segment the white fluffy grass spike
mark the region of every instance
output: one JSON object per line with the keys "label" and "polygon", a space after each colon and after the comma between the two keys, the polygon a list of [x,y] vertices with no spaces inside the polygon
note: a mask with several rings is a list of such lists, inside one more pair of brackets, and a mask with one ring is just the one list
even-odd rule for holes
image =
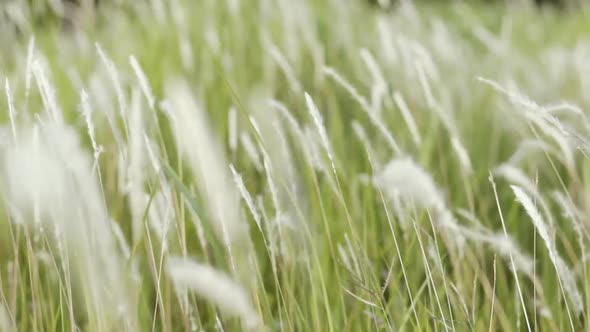
{"label": "white fluffy grass spike", "polygon": [[35,38],[31,37],[29,41],[27,53],[26,67],[25,82],[25,93],[27,98],[29,97],[31,84],[33,73],[32,64],[33,64],[35,45]]}
{"label": "white fluffy grass spike", "polygon": [[268,101],[269,106],[278,111],[278,114],[282,116],[288,123],[289,126],[293,132],[297,137],[297,138],[301,138],[302,134],[302,130],[298,122],[295,118],[287,108],[285,104],[284,104],[279,101],[272,99]]}
{"label": "white fluffy grass spike", "polygon": [[217,270],[210,266],[185,258],[173,257],[169,257],[166,264],[166,269],[167,273],[172,280],[176,288],[181,292],[188,290],[193,292],[219,309],[222,315],[229,317],[235,317],[240,319],[245,329],[251,331],[263,329],[263,325],[261,319],[252,304],[246,289],[233,280],[223,272]]}
{"label": "white fluffy grass spike", "polygon": [[[275,211],[275,217],[271,219],[273,223],[272,227],[279,229],[277,234],[279,238],[277,242],[281,245],[281,253],[286,257],[292,252],[287,245],[296,233],[287,232],[285,226],[304,219],[291,218],[295,211],[303,211],[301,207],[305,205],[305,198],[301,197],[295,199],[291,197],[298,196],[300,180],[292,158],[291,149],[288,144],[283,124],[280,120],[280,112],[289,112],[279,103],[271,112],[265,108],[256,113],[260,140],[259,149],[262,155],[263,165],[270,194]],[[301,230],[300,225],[289,227],[289,231]],[[299,130],[295,122],[292,129],[294,133]],[[305,141],[300,141],[301,145],[305,145]],[[290,117],[288,121],[296,121]],[[275,108],[280,107],[281,111]]]}
{"label": "white fluffy grass spike", "polygon": [[367,115],[372,124],[375,126],[388,143],[394,153],[398,155],[402,153],[402,151],[391,133],[387,128],[382,120],[370,106],[366,99],[360,95],[354,87],[332,68],[328,67],[324,67],[323,71],[337,83],[341,85],[361,106],[361,108]]}
{"label": "white fluffy grass spike", "polygon": [[498,165],[493,171],[494,175],[502,177],[516,185],[523,188],[530,193],[535,193],[536,189],[534,184],[529,178],[521,169],[509,164],[505,164]]}
{"label": "white fluffy grass spike", "polygon": [[508,90],[495,81],[482,77],[477,77],[477,80],[493,88],[497,91],[505,95],[509,98],[511,102],[521,105],[528,109],[534,110],[539,109],[539,105],[525,96],[518,92]]}
{"label": "white fluffy grass spike", "polygon": [[[162,243],[163,248],[167,248],[167,240],[169,231],[173,223],[175,216],[175,211],[172,205],[170,189],[168,185],[165,181],[161,180],[162,191],[157,192],[153,199],[152,203],[148,212],[148,222],[150,227],[158,236]],[[145,201],[150,200],[146,193]]]}
{"label": "white fluffy grass spike", "polygon": [[408,106],[400,92],[396,92],[393,94],[393,98],[401,113],[404,120],[410,131],[413,140],[416,146],[419,146],[421,143],[421,138],[415,121]]}
{"label": "white fluffy grass spike", "polygon": [[[514,257],[511,252],[509,252],[510,262],[516,285],[517,292],[521,305],[528,331],[530,332],[532,331],[526,308],[524,299],[520,285],[518,274]],[[492,173],[491,172],[488,179],[492,186],[494,194],[495,200],[502,226],[503,232],[506,238],[509,238],[508,233],[506,228],[506,224],[504,219],[496,186]]]}
{"label": "white fluffy grass spike", "polygon": [[341,75],[334,69],[330,67],[324,67],[323,71],[327,76],[331,78],[337,83],[343,87],[352,97],[354,99],[358,102],[365,111],[372,112],[373,110],[368,102],[365,97],[360,94],[356,88]]}
{"label": "white fluffy grass spike", "polygon": [[437,187],[431,175],[426,172],[422,167],[409,157],[405,157],[391,160],[384,168],[381,173],[375,176],[373,180],[375,184],[379,187],[391,198],[401,195],[404,198],[423,208],[438,210],[446,210],[446,205],[444,199]]}
{"label": "white fluffy grass spike", "polygon": [[[133,329],[136,325],[134,291],[124,273],[123,262],[116,249],[109,218],[104,207],[100,187],[92,171],[92,164],[80,147],[77,136],[71,128],[60,125],[49,125],[23,132],[18,144],[5,151],[4,171],[7,199],[12,208],[27,214],[32,210],[34,218],[29,218],[32,227],[42,227],[53,234],[58,248],[68,248],[60,251],[63,259],[69,262],[73,268],[75,278],[81,291],[80,298],[86,300],[85,308],[94,324],[104,330],[113,330],[117,321],[124,321],[126,329]],[[43,224],[36,224],[37,217]]]}
{"label": "white fluffy grass spike", "polygon": [[517,91],[511,91],[494,81],[481,77],[477,77],[479,81],[490,86],[507,97],[514,104],[523,106],[526,112],[525,114],[526,118],[536,125],[541,131],[552,138],[556,142],[562,153],[563,163],[571,170],[575,170],[574,161],[574,157],[571,145],[568,140],[571,135],[563,126],[560,121],[556,118],[545,108],[539,105],[526,96]]}
{"label": "white fluffy grass spike", "polygon": [[[299,185],[300,181],[297,175],[298,174],[294,166],[295,164],[292,157],[293,155],[291,149],[288,144],[287,138],[285,135],[283,124],[278,119],[274,119],[272,124],[273,130],[277,136],[279,143],[272,145],[272,151],[274,158],[280,158],[277,160],[282,160],[285,162],[279,164],[279,173],[286,183],[286,191],[290,191],[293,193],[299,192]],[[280,149],[277,154],[276,149]]]}
{"label": "white fluffy grass spike", "polygon": [[377,62],[369,50],[363,47],[360,51],[360,55],[362,60],[372,76],[373,82],[371,90],[371,100],[373,109],[379,114],[381,113],[381,105],[385,96],[387,92],[387,85],[380,68]]}
{"label": "white fluffy grass spike", "polygon": [[113,220],[111,220],[111,227],[113,234],[115,237],[119,245],[119,247],[122,252],[125,259],[128,260],[131,258],[131,249],[128,244],[125,238],[125,236],[122,230],[117,222]]}
{"label": "white fluffy grass spike", "polygon": [[322,116],[310,95],[306,91],[305,96],[307,107],[312,117],[320,138],[321,143],[327,154],[332,167],[333,171],[336,172],[335,168],[335,164],[331,145],[325,128],[323,122]]}
{"label": "white fluffy grass spike", "polygon": [[262,171],[262,167],[261,160],[259,153],[251,137],[248,133],[244,132],[240,136],[240,142],[250,160],[255,167],[258,172]]}
{"label": "white fluffy grass spike", "polygon": [[[517,199],[525,209],[530,218],[547,248],[548,249],[550,258],[556,270],[562,290],[567,294],[573,306],[574,311],[578,316],[584,309],[582,297],[576,284],[575,276],[567,265],[559,255],[553,238],[539,211],[531,199],[522,188],[514,185],[510,185]],[[569,316],[569,307],[568,314]],[[572,329],[573,331],[573,322]]]}
{"label": "white fluffy grass spike", "polygon": [[153,109],[155,105],[155,98],[153,94],[147,78],[139,63],[136,58],[132,55],[129,56],[129,61],[138,79],[142,91],[148,102],[149,108]]}
{"label": "white fluffy grass spike", "polygon": [[536,186],[522,170],[509,164],[504,163],[497,167],[494,171],[494,175],[500,176],[504,178],[513,184],[518,186],[525,190],[528,194],[533,196],[535,200],[541,207],[547,219],[552,226],[554,222],[548,206],[543,198],[537,189]]}
{"label": "white fluffy grass spike", "polygon": [[580,238],[580,243],[581,247],[584,247],[584,244],[582,240],[583,237],[589,235],[582,223],[580,223],[580,219],[583,219],[583,212],[578,209],[572,201],[568,194],[563,193],[558,191],[555,191],[550,194],[554,200],[558,204],[562,211],[562,215],[566,218],[571,221],[573,225],[572,225],[576,233]]}
{"label": "white fluffy grass spike", "polygon": [[46,74],[44,67],[39,60],[34,60],[32,64],[32,70],[38,86],[39,91],[41,95],[43,103],[49,115],[53,122],[62,123],[63,121],[62,116],[62,112],[60,108],[57,103],[56,99],[55,92],[50,83]]}
{"label": "white fluffy grass spike", "polygon": [[513,239],[500,233],[492,233],[485,228],[477,229],[471,228],[457,224],[453,226],[453,229],[465,236],[467,239],[477,243],[484,243],[489,245],[497,252],[506,259],[510,261],[510,257],[514,262],[514,267],[519,271],[523,272],[532,280],[534,280],[534,263],[532,259],[521,250]]}
{"label": "white fluffy grass spike", "polygon": [[524,159],[528,156],[536,151],[544,151],[550,153],[555,153],[555,150],[548,144],[542,140],[534,138],[536,139],[526,139],[521,141],[518,146],[516,150],[509,159],[507,163],[513,165],[517,165]]}
{"label": "white fluffy grass spike", "polygon": [[363,126],[357,121],[352,121],[351,125],[354,132],[362,144],[367,154],[369,159],[372,160],[376,154],[373,149],[371,143],[365,130]]}
{"label": "white fluffy grass spike", "polygon": [[435,108],[437,104],[431,89],[430,85],[426,76],[426,74],[422,65],[417,59],[414,64],[415,65],[419,80],[423,90],[425,98],[426,98],[427,104],[430,108]]}
{"label": "white fluffy grass spike", "polygon": [[145,122],[140,100],[140,93],[136,87],[132,93],[132,98],[129,116],[128,141],[126,164],[126,188],[130,207],[133,237],[134,244],[141,238],[142,228],[142,220],[147,204],[147,200],[143,198],[146,196],[143,186],[146,178],[145,172],[147,161],[144,135],[146,134],[144,121]]}
{"label": "white fluffy grass spike", "polygon": [[251,195],[245,186],[242,178],[240,174],[238,173],[233,165],[230,165],[230,169],[232,173],[234,182],[240,193],[255,221],[258,228],[262,233],[261,218],[260,213],[258,212]]}
{"label": "white fluffy grass spike", "polygon": [[90,106],[88,93],[83,89],[80,94],[80,99],[81,101],[80,105],[80,109],[85,120],[87,127],[88,134],[94,151],[95,167],[97,166],[98,160],[100,155],[102,151],[102,146],[98,145],[96,138],[94,124],[92,117],[92,109]]}
{"label": "white fluffy grass spike", "polygon": [[540,114],[536,112],[527,112],[526,117],[540,129],[545,134],[553,139],[561,152],[560,160],[571,170],[575,170],[575,160],[574,151],[570,142],[571,133],[564,128],[559,121],[551,116],[549,118],[542,113]]}
{"label": "white fluffy grass spike", "polygon": [[471,160],[469,154],[467,150],[461,141],[458,136],[453,136],[451,139],[451,143],[452,147],[456,154],[462,169],[465,174],[469,175],[473,173],[473,170]]}
{"label": "white fluffy grass spike", "polygon": [[6,94],[9,113],[9,115],[11,130],[13,138],[13,142],[16,143],[17,141],[16,117],[16,113],[13,102],[13,99],[8,79],[5,79],[5,92]]}
{"label": "white fluffy grass spike", "polygon": [[568,114],[572,114],[578,116],[584,117],[584,112],[578,105],[563,101],[555,104],[550,104],[545,106],[547,112],[548,112],[555,115],[556,114],[561,113]]}
{"label": "white fluffy grass spike", "polygon": [[453,233],[453,240],[457,246],[457,248],[461,251],[464,245],[464,237],[460,234],[454,231],[456,228],[456,221],[452,213],[448,208],[444,198],[431,175],[418,164],[409,157],[405,157],[391,160],[380,173],[373,177],[373,184],[382,190],[394,204],[400,200],[420,208],[428,210],[432,215],[434,224],[443,230]]}
{"label": "white fluffy grass spike", "polygon": [[[199,184],[198,188],[205,200],[209,214],[218,236],[222,239],[230,254],[232,266],[236,269],[235,255],[242,254],[250,255],[248,225],[241,218],[239,195],[233,183],[220,143],[215,137],[209,125],[205,110],[197,104],[187,84],[181,81],[166,83],[166,91],[171,103],[170,116],[179,150],[188,161]],[[251,277],[249,271],[240,271],[241,276],[247,278]],[[241,264],[246,262],[237,262]]]}
{"label": "white fluffy grass spike", "polygon": [[121,82],[117,69],[115,65],[102,48],[99,43],[96,43],[95,46],[101,60],[104,64],[106,68],[111,81],[115,90],[116,95],[119,106],[119,113],[124,124],[126,133],[128,134],[127,117],[126,113],[127,109],[126,101]]}
{"label": "white fluffy grass spike", "polygon": [[291,89],[295,94],[299,94],[301,92],[302,88],[292,68],[287,60],[280,51],[272,42],[269,46],[269,52],[272,58],[278,65],[284,73],[287,80]]}

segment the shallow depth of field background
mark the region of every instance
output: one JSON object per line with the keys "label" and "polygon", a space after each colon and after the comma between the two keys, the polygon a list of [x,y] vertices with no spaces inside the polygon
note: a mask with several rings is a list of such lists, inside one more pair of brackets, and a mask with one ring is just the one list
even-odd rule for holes
{"label": "shallow depth of field background", "polygon": [[0,331],[582,331],[590,328],[590,276],[588,256],[590,209],[590,11],[582,1],[507,1],[211,0],[89,1],[25,0],[0,2]]}

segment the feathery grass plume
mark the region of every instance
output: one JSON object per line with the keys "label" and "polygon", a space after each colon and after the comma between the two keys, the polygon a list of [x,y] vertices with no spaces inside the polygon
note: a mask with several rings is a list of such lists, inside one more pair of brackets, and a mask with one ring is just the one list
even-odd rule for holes
{"label": "feathery grass plume", "polygon": [[432,177],[419,165],[409,157],[404,157],[391,160],[384,168],[381,173],[376,175],[373,180],[374,184],[381,188],[391,198],[401,195],[402,197],[423,208],[438,210],[446,210],[446,205],[442,195],[436,186]]}
{"label": "feathery grass plume", "polygon": [[[460,138],[459,130],[457,129],[456,122],[452,114],[435,99],[427,76],[425,72],[424,61],[414,61],[419,80],[424,92],[428,106],[434,113],[437,116],[451,136],[451,146],[457,157],[463,171],[467,176],[473,173],[472,163],[467,150],[463,144]],[[426,51],[422,51],[428,60],[426,64],[432,63],[432,61]],[[436,74],[432,74],[429,76],[437,76]],[[435,72],[435,68],[430,71]]]}
{"label": "feathery grass plume", "polygon": [[299,144],[299,148],[301,149],[307,160],[311,163],[308,152],[311,148],[307,146],[307,140],[306,136],[307,134],[300,126],[298,122],[295,118],[289,111],[286,106],[278,101],[274,100],[270,100],[269,105],[274,109],[278,111],[278,113],[283,120],[287,122],[287,126],[292,136],[294,136],[296,140]]}
{"label": "feathery grass plume", "polygon": [[[551,116],[552,121],[547,120],[547,117],[540,117],[537,113],[527,112],[526,117],[533,123],[546,135],[552,138],[559,148],[561,152],[560,161],[570,169],[568,170],[575,170],[575,158],[573,149],[569,138],[571,133],[567,131],[561,123]],[[557,122],[557,127],[555,124]]]}
{"label": "feathery grass plume", "polygon": [[[519,271],[525,273],[532,281],[535,278],[533,269],[534,263],[531,257],[530,257],[519,248],[517,243],[512,238],[501,233],[494,233],[483,227],[479,221],[474,220],[479,226],[477,229],[464,226],[459,224],[451,225],[451,229],[456,231],[464,236],[468,240],[472,241],[475,243],[484,243],[490,246],[501,256],[508,260],[513,259],[515,268]],[[466,214],[462,213],[460,214],[464,216]]]}
{"label": "feathery grass plume", "polygon": [[478,81],[491,87],[495,90],[506,96],[513,104],[524,106],[526,110],[539,110],[540,106],[536,103],[524,95],[517,91],[509,90],[497,82],[483,77],[477,77]]}
{"label": "feathery grass plume", "polygon": [[358,121],[354,120],[353,120],[351,124],[353,130],[355,134],[358,138],[362,144],[367,154],[369,159],[372,160],[376,154],[371,144],[367,134],[364,128]]}
{"label": "feathery grass plume", "polygon": [[369,50],[363,47],[360,51],[360,55],[362,60],[369,71],[372,77],[373,81],[371,89],[371,101],[372,109],[374,109],[377,114],[381,114],[381,105],[385,96],[387,92],[387,84],[384,78],[380,68],[377,62]]}
{"label": "feathery grass plume", "polygon": [[[572,226],[576,233],[580,238],[580,243],[581,247],[584,247],[584,242],[582,238],[589,235],[584,225],[580,221],[583,217],[583,212],[578,209],[572,201],[569,195],[563,193],[558,191],[553,191],[551,195],[555,202],[556,201],[559,207],[561,208],[563,216],[572,222]],[[583,254],[585,252],[582,250]]]}
{"label": "feathery grass plume", "polygon": [[259,331],[264,328],[262,321],[252,304],[246,289],[224,273],[210,266],[196,262],[187,258],[173,257],[168,257],[166,265],[166,271],[180,295],[186,291],[191,291],[208,302],[214,305],[220,310],[221,314],[230,317],[235,317],[240,319],[245,329],[251,331]]}
{"label": "feathery grass plume", "polygon": [[99,157],[103,150],[102,146],[98,145],[95,135],[95,130],[94,123],[92,117],[92,109],[90,106],[88,93],[83,89],[80,94],[80,100],[81,98],[80,106],[80,110],[85,120],[87,127],[88,135],[91,141],[92,146],[94,153],[95,164],[93,168],[96,168],[98,165],[98,161]]}
{"label": "feathery grass plume", "polygon": [[[282,180],[285,184],[286,190],[291,192],[291,194],[297,195],[300,191],[300,181],[299,174],[294,166],[296,164],[293,159],[293,153],[288,143],[283,124],[277,119],[273,119],[272,123],[270,123],[272,130],[279,140],[278,144],[268,145],[269,149],[272,147],[272,151],[273,157],[270,158],[278,158],[283,161],[281,162],[274,161],[276,169],[278,165],[278,171],[280,176],[284,178]],[[294,201],[291,200],[294,205],[301,205]],[[300,203],[303,201],[303,197],[297,201]]]}
{"label": "feathery grass plume", "polygon": [[504,163],[495,168],[493,172],[494,175],[502,177],[507,180],[513,184],[517,185],[522,188],[527,192],[534,197],[536,202],[540,205],[547,219],[552,226],[554,223],[553,218],[549,208],[542,196],[539,192],[535,185],[522,170],[509,164]]}
{"label": "feathery grass plume", "polygon": [[313,169],[326,175],[326,179],[334,194],[339,195],[336,183],[334,177],[333,169],[331,170],[329,165],[325,162],[325,158],[322,158],[321,149],[323,145],[319,136],[319,133],[310,126],[307,126],[303,128],[304,137],[301,146],[305,154],[306,152],[306,158],[310,165]]}
{"label": "feathery grass plume", "polygon": [[120,249],[122,253],[125,260],[129,260],[131,257],[131,249],[128,244],[125,238],[125,236],[118,222],[111,220],[111,228],[114,236],[118,243]]}
{"label": "feathery grass plume", "polygon": [[86,311],[90,324],[100,330],[127,329],[135,329],[137,325],[136,316],[137,311],[135,299],[136,291],[124,273],[123,261],[115,247],[109,218],[106,212],[100,188],[92,171],[92,164],[80,147],[77,136],[71,128],[56,124],[48,124],[22,133],[18,144],[5,150],[3,173],[8,204],[26,216],[29,211],[34,211],[43,224],[31,226],[42,227],[53,235],[55,244],[59,250],[61,257],[72,269],[76,286],[80,288],[79,300],[86,302],[81,306]]}
{"label": "feathery grass plume", "polygon": [[[412,59],[414,62],[414,66],[421,68],[418,70],[423,70],[424,78],[428,78],[438,85],[439,83],[440,76],[438,72],[437,67],[432,57],[432,48],[427,48],[421,41],[415,40],[411,43]],[[426,84],[430,84],[427,80]]]}
{"label": "feathery grass plume", "polygon": [[258,172],[262,171],[262,166],[259,153],[249,134],[244,131],[240,136],[240,142],[246,154]]}
{"label": "feathery grass plume", "polygon": [[300,145],[304,149],[303,152],[306,153],[306,158],[311,166],[314,170],[330,174],[330,171],[325,162],[323,162],[321,157],[320,148],[321,143],[318,143],[319,139],[319,134],[309,126],[306,126],[302,129],[303,133],[303,141],[304,143]]}
{"label": "feathery grass plume", "polygon": [[307,107],[313,119],[314,124],[319,135],[322,146],[326,152],[329,160],[331,164],[333,171],[336,172],[334,159],[333,152],[326,130],[324,126],[322,116],[310,95],[306,91],[305,96]]}
{"label": "feathery grass plume", "polygon": [[352,85],[332,68],[328,67],[324,67],[323,72],[341,86],[361,105],[361,109],[366,113],[371,122],[378,130],[388,143],[394,153],[401,154],[401,150],[390,131],[386,127],[384,122],[370,106],[366,99],[360,95]]}
{"label": "feathery grass plume", "polygon": [[123,122],[126,134],[129,135],[127,121],[127,108],[126,101],[121,82],[116,66],[106,53],[102,48],[98,42],[95,45],[95,46],[101,60],[105,66],[108,74],[113,85],[117,99],[119,107],[119,114]]}
{"label": "feathery grass plume", "polygon": [[555,202],[556,201],[561,210],[562,215],[571,223],[571,225],[577,236],[578,242],[582,256],[580,261],[576,263],[574,270],[577,271],[578,266],[584,266],[588,258],[586,248],[585,239],[590,238],[590,235],[582,221],[583,219],[583,212],[575,206],[568,194],[557,191],[552,191],[551,196]]}
{"label": "feathery grass plume", "polygon": [[5,90],[7,101],[9,114],[10,124],[12,134],[13,138],[13,142],[16,143],[17,141],[16,117],[16,113],[13,102],[13,99],[8,79],[6,77],[5,82]]}
{"label": "feathery grass plume", "polygon": [[516,150],[508,160],[507,164],[512,165],[516,165],[520,163],[525,157],[534,152],[538,150],[557,155],[559,154],[552,147],[541,139],[534,138],[536,139],[527,139],[520,141]]}
{"label": "feathery grass plume", "polygon": [[[114,100],[113,93],[110,89],[112,83],[108,81],[106,70],[97,68],[90,78],[89,89],[89,95],[93,96],[93,100],[95,101],[95,109],[99,110],[99,114],[104,115],[109,126],[117,147],[120,150],[125,150],[124,138],[127,134],[126,128],[123,135],[119,127],[119,113],[115,110],[118,108],[114,105],[113,98]],[[84,81],[80,77],[80,82],[75,85],[78,86],[78,90],[86,90]]]}
{"label": "feathery grass plume", "polygon": [[[159,183],[161,189],[154,195],[150,205],[147,217],[149,227],[155,232],[162,244],[162,250],[167,252],[168,246],[168,234],[171,227],[175,225],[176,215],[173,205],[172,190],[164,174],[160,172],[162,168],[159,159],[159,153],[157,153],[157,146],[144,134],[144,142],[148,157],[152,165],[154,173],[157,174]],[[146,208],[149,201],[149,194],[142,192],[145,203],[143,203]]]}
{"label": "feathery grass plume", "polygon": [[129,56],[129,61],[137,77],[142,91],[144,95],[148,102],[149,107],[153,110],[155,105],[155,98],[146,75],[145,74],[136,58],[132,55]]}
{"label": "feathery grass plume", "polygon": [[[515,293],[515,297],[517,296],[520,301],[521,307],[524,314],[526,326],[528,331],[530,332],[532,331],[526,308],[526,307],[523,295],[518,276],[518,272],[516,268],[514,258],[510,252],[509,255],[511,265],[511,269],[513,273],[517,292]],[[508,239],[508,234],[502,210],[495,181],[492,173],[490,170],[488,180],[492,186],[493,192],[501,223],[504,235]],[[520,313],[517,314],[520,315]]]}
{"label": "feathery grass plume", "polygon": [[[168,234],[172,225],[174,224],[175,216],[175,211],[172,205],[171,191],[167,183],[161,180],[162,189],[155,194],[149,207],[149,210],[147,214],[147,219],[149,227],[155,232],[162,244],[163,250],[167,252],[168,244]],[[145,205],[149,200],[149,195],[144,194]]]}
{"label": "feathery grass plume", "polygon": [[[211,218],[211,222],[220,238],[227,248],[230,255],[231,265],[240,278],[251,278],[249,262],[251,258],[251,250],[248,225],[241,217],[239,199],[239,194],[232,182],[232,177],[219,142],[215,137],[209,125],[205,110],[195,100],[187,84],[181,81],[173,81],[165,84],[165,90],[171,104],[169,115],[178,148],[191,167],[192,171],[198,182],[198,188],[207,205],[207,209]],[[236,270],[238,264],[241,271]]]}
{"label": "feathery grass plume", "polygon": [[398,91],[393,94],[393,98],[400,111],[405,122],[412,136],[412,138],[416,146],[419,146],[421,143],[421,138],[414,119],[403,97]]}
{"label": "feathery grass plume", "polygon": [[424,98],[426,99],[426,103],[432,112],[437,116],[444,126],[449,133],[454,136],[458,136],[458,131],[456,127],[455,122],[448,110],[441,105],[436,99],[433,94],[432,89],[425,71],[423,63],[420,61],[416,60],[412,62],[418,75],[418,78],[424,94]]}
{"label": "feathery grass plume", "polygon": [[[273,255],[280,254],[286,258],[288,251],[284,249],[287,248],[287,240],[284,235],[283,227],[284,215],[282,203],[279,197],[279,191],[276,184],[273,170],[269,156],[263,149],[263,162],[268,186],[270,193],[271,199],[275,212],[275,217],[272,219],[273,223],[266,223],[269,240],[273,250],[269,250]],[[274,255],[273,258],[273,267],[276,264]],[[280,252],[277,252],[276,248],[280,248]]]}
{"label": "feathery grass plume", "polygon": [[[457,222],[451,212],[448,208],[442,194],[436,185],[432,176],[413,160],[409,157],[402,157],[390,161],[381,172],[373,177],[373,184],[385,192],[391,202],[395,202],[401,199],[405,202],[427,210],[433,214],[433,221],[437,226],[447,230],[453,231]],[[458,248],[462,248],[464,241],[464,237],[457,233],[453,240],[457,243]]]}
{"label": "feathery grass plume", "polygon": [[230,169],[232,173],[234,182],[240,193],[242,198],[245,202],[258,228],[262,232],[261,220],[261,216],[258,212],[253,200],[252,197],[245,186],[241,176],[236,170],[234,166],[230,164]]}
{"label": "feathery grass plume", "polygon": [[397,62],[398,56],[393,41],[394,39],[391,32],[390,22],[391,20],[387,19],[383,16],[378,16],[376,21],[376,25],[377,33],[379,37],[379,43],[381,51],[380,54],[385,61],[387,65],[392,65]]}
{"label": "feathery grass plume", "polygon": [[438,110],[437,107],[437,103],[432,92],[432,90],[427,78],[424,68],[420,61],[414,61],[414,65],[418,74],[419,81],[423,91],[428,106],[434,110]]}
{"label": "feathery grass plume", "polygon": [[25,78],[25,95],[27,99],[29,97],[31,84],[33,73],[33,68],[32,66],[34,58],[35,42],[35,38],[31,37],[28,44],[26,61]]}
{"label": "feathery grass plume", "polygon": [[547,112],[554,115],[559,113],[576,115],[585,118],[584,111],[577,105],[566,101],[562,101],[554,104],[550,104],[545,106]]}
{"label": "feathery grass plume", "polygon": [[[510,185],[517,199],[525,209],[548,250],[550,258],[556,270],[562,290],[567,294],[573,306],[574,311],[578,316],[584,309],[583,299],[576,284],[575,275],[559,255],[557,251],[557,248],[549,229],[545,223],[539,211],[531,199],[522,188],[515,185]],[[573,330],[573,322],[572,327]]]}
{"label": "feathery grass plume", "polygon": [[129,206],[131,214],[131,220],[133,243],[137,243],[143,233],[142,222],[148,200],[144,188],[144,184],[146,177],[147,160],[146,156],[145,139],[145,121],[141,106],[139,89],[135,88],[132,92],[131,106],[129,111],[128,128],[128,143],[125,151],[121,151],[122,162],[124,162],[121,176],[124,181],[123,192],[129,197]]}
{"label": "feathery grass plume", "polygon": [[535,125],[545,134],[553,139],[559,148],[562,154],[561,158],[563,162],[571,172],[575,169],[574,162],[574,155],[568,138],[570,135],[558,119],[551,114],[546,109],[519,92],[510,90],[502,86],[498,83],[492,80],[481,77],[477,77],[478,81],[490,86],[507,97],[514,104],[524,107],[525,113],[525,118]]}
{"label": "feathery grass plume", "polygon": [[268,48],[272,59],[276,62],[283,72],[285,76],[290,87],[294,94],[298,94],[301,93],[302,89],[301,85],[296,76],[288,61],[276,46],[270,42],[268,42]]}
{"label": "feathery grass plume", "polygon": [[[272,110],[262,107],[255,107],[259,110],[255,115],[259,136],[262,141],[259,149],[262,154],[266,176],[273,200],[276,215],[275,220],[279,225],[280,230],[284,228],[279,224],[284,224],[289,215],[295,215],[295,211],[303,212],[307,203],[306,199],[300,193],[300,174],[295,166],[296,165],[291,148],[288,143],[283,124],[280,118],[281,112],[288,112],[283,106],[281,111],[272,105]],[[291,130],[300,131],[296,123],[289,126],[296,126]],[[288,239],[284,237],[278,241],[283,241],[286,246]],[[279,236],[284,236],[287,234],[281,231]],[[295,230],[299,230],[303,227],[295,227]],[[287,121],[295,121],[293,118]],[[305,142],[298,142],[304,145]],[[295,247],[300,247],[300,243]]]}
{"label": "feathery grass plume", "polygon": [[45,110],[48,114],[50,119],[55,122],[59,123],[63,122],[62,111],[57,102],[54,90],[48,79],[45,66],[41,63],[41,59],[35,59],[32,64],[32,68],[33,74],[37,83],[38,89],[41,95],[43,103]]}
{"label": "feathery grass plume", "polygon": [[451,143],[452,147],[456,154],[460,164],[461,168],[465,175],[469,175],[473,173],[472,163],[468,151],[462,143],[458,136],[454,135],[451,139]]}

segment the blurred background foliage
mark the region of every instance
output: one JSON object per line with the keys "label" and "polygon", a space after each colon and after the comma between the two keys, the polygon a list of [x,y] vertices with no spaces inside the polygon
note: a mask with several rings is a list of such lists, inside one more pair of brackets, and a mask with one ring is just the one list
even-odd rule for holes
{"label": "blurred background foliage", "polygon": [[[136,1],[126,0],[0,0],[0,29],[15,29],[25,32],[37,28],[45,28],[55,25],[65,28],[75,25],[94,23],[97,13],[107,7],[125,7],[129,9],[144,2],[158,2],[158,0],[140,0]],[[508,6],[525,6],[541,8],[555,8],[566,9],[579,8],[585,0],[356,0],[367,3],[375,8],[389,9],[393,8],[401,1],[412,1],[426,4],[431,3],[437,5],[448,3],[462,3],[478,5],[490,4]]]}

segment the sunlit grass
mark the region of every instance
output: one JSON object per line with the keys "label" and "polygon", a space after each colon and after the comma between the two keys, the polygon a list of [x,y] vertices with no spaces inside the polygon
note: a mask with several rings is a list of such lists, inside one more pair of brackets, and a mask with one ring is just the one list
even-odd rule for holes
{"label": "sunlit grass", "polygon": [[3,87],[0,135],[0,331],[226,330],[347,331],[392,330],[440,331],[583,330],[588,328],[589,291],[587,263],[590,125],[586,113],[590,83],[590,21],[583,10],[566,14],[529,8],[470,7],[459,4],[436,7],[404,5],[382,12],[355,0],[343,6],[340,1],[175,1],[99,9],[93,20],[75,26],[2,30],[0,72]]}

